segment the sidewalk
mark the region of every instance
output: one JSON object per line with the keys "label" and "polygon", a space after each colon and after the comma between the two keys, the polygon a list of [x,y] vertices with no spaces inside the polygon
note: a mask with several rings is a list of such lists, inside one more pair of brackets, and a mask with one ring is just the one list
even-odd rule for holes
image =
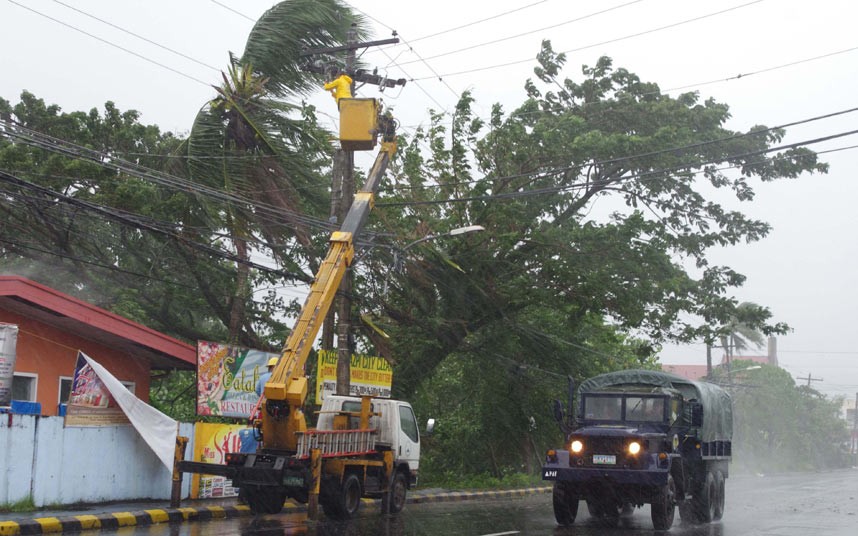
{"label": "sidewalk", "polygon": [[[109,529],[114,530],[120,527],[149,525],[159,523],[172,523],[252,516],[248,506],[236,504],[236,497],[227,499],[183,500],[181,508],[169,508],[169,501],[150,501],[94,504],[85,506],[80,509],[55,511],[41,510],[34,512],[0,514],[0,536],[36,535],[54,533],[72,533],[87,530]],[[406,503],[413,504],[509,497],[522,497],[527,495],[550,492],[551,487],[535,487],[508,490],[476,491],[418,490],[409,493]],[[283,512],[306,512],[306,505],[287,500]],[[376,506],[378,500],[362,499],[364,508]]]}

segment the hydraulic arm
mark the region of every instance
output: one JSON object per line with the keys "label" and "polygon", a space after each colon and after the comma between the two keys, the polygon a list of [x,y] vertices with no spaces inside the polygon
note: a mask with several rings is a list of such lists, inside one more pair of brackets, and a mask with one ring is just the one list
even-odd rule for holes
{"label": "hydraulic arm", "polygon": [[362,230],[374,203],[374,197],[388,165],[396,150],[394,121],[390,116],[379,116],[379,130],[382,134],[381,148],[365,183],[354,199],[340,230],[332,233],[328,254],[320,267],[295,325],[287,340],[279,361],[264,389],[265,400],[261,412],[261,426],[264,449],[293,452],[297,450],[297,433],[306,431],[306,421],[302,409],[308,390],[308,381],[304,373],[304,366],[314,341],[336,295],[337,290],[354,256],[354,240]]}

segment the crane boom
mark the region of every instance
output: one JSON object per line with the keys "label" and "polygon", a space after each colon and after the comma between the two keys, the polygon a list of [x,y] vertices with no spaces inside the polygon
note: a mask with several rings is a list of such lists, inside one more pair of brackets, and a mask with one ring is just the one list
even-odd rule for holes
{"label": "crane boom", "polygon": [[287,340],[280,358],[264,388],[265,401],[262,406],[261,419],[262,435],[266,449],[297,451],[297,432],[306,431],[306,422],[302,409],[308,390],[308,381],[304,373],[304,366],[314,341],[336,295],[337,290],[354,256],[354,240],[362,230],[374,203],[374,197],[388,165],[396,150],[391,126],[382,130],[385,134],[379,153],[364,185],[355,197],[339,231],[332,233],[328,254],[319,269],[297,320]]}

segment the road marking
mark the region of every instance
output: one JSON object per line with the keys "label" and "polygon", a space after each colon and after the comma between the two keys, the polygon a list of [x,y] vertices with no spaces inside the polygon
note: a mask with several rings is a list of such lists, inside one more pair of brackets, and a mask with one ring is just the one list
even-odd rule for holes
{"label": "road marking", "polygon": [[481,535],[484,536],[506,536],[511,535],[518,534],[521,532],[519,531],[509,531],[507,532],[496,533]]}

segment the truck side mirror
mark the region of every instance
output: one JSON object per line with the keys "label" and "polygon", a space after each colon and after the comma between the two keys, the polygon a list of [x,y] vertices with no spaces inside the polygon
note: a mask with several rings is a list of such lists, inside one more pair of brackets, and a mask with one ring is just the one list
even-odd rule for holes
{"label": "truck side mirror", "polygon": [[561,423],[564,421],[564,415],[562,403],[558,400],[556,398],[553,402],[553,417],[556,422]]}
{"label": "truck side mirror", "polygon": [[426,430],[426,434],[427,436],[432,434],[434,430],[436,422],[435,419],[431,418],[427,420]]}
{"label": "truck side mirror", "polygon": [[698,402],[694,402],[691,406],[691,426],[695,427],[699,427],[703,425],[704,414],[703,405]]}

